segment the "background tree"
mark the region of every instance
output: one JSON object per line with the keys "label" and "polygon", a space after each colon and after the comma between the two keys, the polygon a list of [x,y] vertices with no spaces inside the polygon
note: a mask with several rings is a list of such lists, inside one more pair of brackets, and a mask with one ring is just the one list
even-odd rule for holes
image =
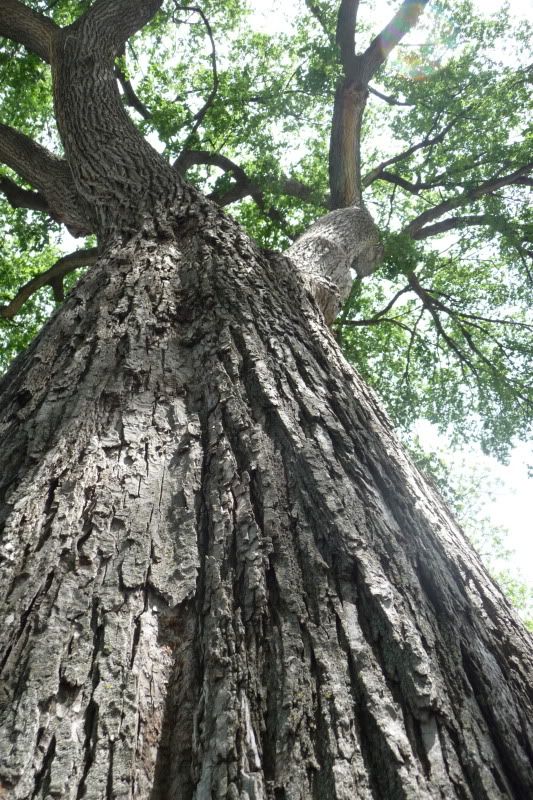
{"label": "background tree", "polygon": [[[310,15],[281,44],[240,32],[244,9],[240,2],[204,3],[201,8],[126,0],[42,4],[6,0],[0,8],[0,33],[13,43],[4,74],[33,76],[25,94],[5,95],[12,119],[0,127],[0,157],[9,169],[1,185],[11,205],[53,218],[31,234],[13,226],[12,255],[24,244],[49,270],[23,289],[26,296],[47,282],[61,301],[64,276],[85,262],[94,265],[1,384],[0,518],[3,539],[2,788],[7,797],[121,797],[522,797],[531,792],[530,642],[434,494],[402,454],[374,397],[344,363],[319,311],[328,317],[344,292],[350,302],[337,325],[340,335],[362,322],[361,280],[394,252],[422,317],[426,314],[464,372],[490,362],[471,330],[508,324],[459,305],[420,276],[414,243],[451,230],[485,225],[476,205],[508,186],[521,193],[529,170],[516,152],[501,174],[484,175],[479,163],[469,164],[470,183],[441,176],[432,155],[462,117],[431,130],[401,158],[376,166],[376,178],[362,176],[359,134],[368,93],[377,71],[425,5],[405,2],[382,32],[361,48],[356,37],[357,2],[307,4]],[[335,97],[327,179],[318,138],[299,157],[307,174],[279,170],[282,137],[306,130],[302,113],[324,119],[327,92]],[[368,213],[353,206],[378,180],[408,194],[398,205],[413,216],[380,244]],[[237,215],[270,244],[281,244],[328,207],[334,208],[282,254],[261,249],[218,207],[241,199]],[[53,262],[52,225],[65,224],[74,235],[96,235],[84,252]],[[525,388],[497,365],[482,374],[500,403],[521,400]],[[29,135],[43,132],[50,119],[51,87],[62,152],[59,156]],[[390,304],[363,321],[369,327],[409,327]],[[153,149],[124,111],[124,101],[139,113],[141,131],[156,131],[166,153]],[[191,14],[199,21],[170,55],[170,33]],[[301,73],[303,23],[320,32]],[[135,85],[128,66],[137,51],[148,73]],[[228,68],[222,70],[214,32],[226,38]],[[521,353],[498,341],[519,376]],[[288,100],[287,66],[298,81],[294,107]],[[4,306],[3,318],[13,317],[25,298],[20,295]],[[407,362],[417,350],[417,328],[409,330]],[[254,115],[238,107],[253,86]],[[515,226],[515,251],[523,250],[520,221]],[[508,425],[525,425],[524,405]],[[438,276],[438,258],[428,250],[427,261]],[[348,280],[352,263],[359,276],[351,292]],[[208,188],[207,200],[183,175]],[[225,173],[213,181],[208,171],[215,166]],[[517,336],[529,326],[514,318]]]}

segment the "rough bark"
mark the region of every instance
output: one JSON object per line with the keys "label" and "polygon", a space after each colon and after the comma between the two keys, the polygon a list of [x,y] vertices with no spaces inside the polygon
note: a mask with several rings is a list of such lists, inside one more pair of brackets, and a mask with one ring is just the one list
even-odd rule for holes
{"label": "rough bark", "polygon": [[[198,195],[144,142],[124,114],[112,75],[116,37],[97,35],[105,13],[125,4],[99,2],[76,26],[55,35],[51,54],[58,124],[78,196],[87,204],[100,239],[101,257],[0,385],[0,594],[1,598],[0,796],[14,800],[33,798],[175,800],[327,800],[412,798],[521,799],[532,795],[531,641],[432,491],[404,457],[374,396],[344,362],[306,285],[304,260],[263,253],[216,206]],[[123,24],[129,30],[159,5],[139,2]]]}
{"label": "rough bark", "polygon": [[18,0],[2,0],[0,8],[0,36],[7,37],[22,44],[48,62],[50,58],[51,43],[58,28],[52,20],[34,11]]}
{"label": "rough bark", "polygon": [[160,242],[148,229],[104,254],[26,356],[22,357],[2,385],[1,517],[3,532],[3,724],[1,768],[3,795],[10,798],[368,798],[526,798],[531,792],[531,654],[527,637],[434,496],[401,453],[373,396],[347,366],[285,257],[265,258],[234,225],[212,209],[191,206],[176,238]]}
{"label": "rough bark", "polygon": [[333,322],[350,293],[353,281],[352,270],[360,277],[370,274],[382,258],[383,250],[375,224],[365,208],[349,207],[333,211],[316,221],[307,230],[286,252],[296,267],[301,272],[304,284],[315,299],[328,325]]}

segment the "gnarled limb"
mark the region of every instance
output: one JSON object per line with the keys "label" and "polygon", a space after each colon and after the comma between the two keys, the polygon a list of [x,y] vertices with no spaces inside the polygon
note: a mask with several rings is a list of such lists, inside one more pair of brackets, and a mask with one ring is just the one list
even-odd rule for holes
{"label": "gnarled limb", "polygon": [[349,207],[335,210],[317,220],[304,233],[286,252],[302,275],[309,291],[314,297],[328,324],[332,323],[343,304],[349,296],[352,285],[352,269],[361,277],[372,273],[382,260],[383,250],[377,229],[367,209],[356,207]]}
{"label": "gnarled limb", "polygon": [[[38,210],[46,210],[58,221],[63,222],[74,236],[89,234],[94,230],[86,211],[74,187],[71,172],[67,162],[59,158],[24,134],[8,126],[0,124],[0,161],[15,171],[25,180],[35,187],[42,199],[36,200],[34,193],[27,193],[24,199],[29,200],[28,194],[32,194],[32,201],[40,204]],[[8,182],[1,188],[15,198],[15,184]],[[17,187],[18,198],[20,199],[22,190]]]}
{"label": "gnarled limb", "polygon": [[52,20],[44,15],[34,11],[18,0],[3,0],[0,4],[0,36],[8,38],[23,45],[29,50],[41,57],[45,61],[49,63],[52,40],[59,28]]}
{"label": "gnarled limb", "polygon": [[0,317],[9,320],[13,319],[27,300],[41,288],[49,284],[53,288],[55,299],[62,299],[63,292],[62,287],[62,279],[77,268],[91,265],[96,262],[98,254],[97,247],[74,252],[61,258],[49,269],[33,278],[20,288],[16,295],[7,305],[0,307]]}
{"label": "gnarled limb", "polygon": [[[257,194],[262,194],[262,187],[248,176],[245,170],[232,160],[222,154],[196,150],[190,150],[184,149],[173,164],[178,173],[184,176],[190,167],[196,165],[206,165],[218,167],[225,172],[233,173],[236,183],[223,193],[214,192],[209,196],[222,207],[251,195],[255,200]],[[313,202],[313,192],[312,188],[295,178],[282,174],[278,187],[281,193],[298,198],[306,202]],[[325,198],[323,205],[327,205]]]}
{"label": "gnarled limb", "polygon": [[78,193],[90,209],[100,240],[112,234],[125,233],[137,229],[142,219],[151,218],[155,222],[162,217],[161,208],[175,202],[180,190],[180,179],[165,159],[142,136],[125,110],[115,77],[115,55],[123,48],[124,39],[148,21],[161,5],[161,0],[126,2],[108,0],[95,4],[70,27],[61,31],[54,52],[53,85],[57,124]]}

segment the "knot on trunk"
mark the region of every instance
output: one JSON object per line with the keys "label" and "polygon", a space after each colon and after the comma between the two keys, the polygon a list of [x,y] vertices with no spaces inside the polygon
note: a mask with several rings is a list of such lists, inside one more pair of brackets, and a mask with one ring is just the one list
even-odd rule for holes
{"label": "knot on trunk", "polygon": [[359,278],[370,274],[382,263],[383,251],[378,230],[370,214],[365,208],[354,206],[335,210],[316,220],[286,252],[298,271],[302,273],[306,286],[320,307],[327,323],[331,324],[350,293],[353,278],[352,269]]}

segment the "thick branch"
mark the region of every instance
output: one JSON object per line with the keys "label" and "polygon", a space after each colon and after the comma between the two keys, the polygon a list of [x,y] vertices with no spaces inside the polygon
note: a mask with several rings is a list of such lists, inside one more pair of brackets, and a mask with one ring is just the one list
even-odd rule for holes
{"label": "thick branch", "polygon": [[332,210],[355,205],[362,206],[361,159],[360,147],[361,129],[368,93],[366,89],[348,76],[338,82],[336,89],[330,139],[328,168]]}
{"label": "thick branch", "polygon": [[62,296],[62,279],[77,268],[92,265],[96,261],[98,254],[97,247],[84,250],[77,251],[61,258],[49,269],[27,282],[18,292],[14,299],[8,304],[0,308],[0,317],[9,320],[13,319],[27,300],[41,288],[47,285],[51,285],[57,298]]}
{"label": "thick branch", "polygon": [[406,0],[396,15],[362,55],[355,55],[355,30],[358,5],[357,0],[342,0],[339,9],[336,41],[340,48],[343,76],[338,82],[335,95],[329,150],[329,179],[331,195],[331,205],[333,209],[354,205],[362,205],[361,155],[360,150],[361,129],[368,93],[368,83],[378,68],[398,42],[416,22],[427,0],[417,3]]}
{"label": "thick branch", "polygon": [[40,193],[25,189],[19,186],[13,181],[6,177],[0,177],[0,190],[13,208],[24,208],[51,213],[47,202],[44,196]]}
{"label": "thick branch", "polygon": [[529,164],[520,168],[514,172],[506,176],[496,177],[484,182],[476,187],[465,191],[461,194],[440,203],[434,207],[422,213],[409,224],[403,231],[415,238],[415,234],[423,228],[428,223],[448,212],[467,203],[498,190],[503,187],[517,183],[522,178],[530,173],[533,169],[533,164]]}
{"label": "thick branch", "polygon": [[340,49],[341,57],[341,63],[344,69],[345,74],[348,75],[353,69],[355,57],[355,36],[357,13],[359,4],[359,0],[341,0],[338,14],[338,18],[336,32],[336,42]]}
{"label": "thick branch", "polygon": [[112,54],[117,54],[128,39],[150,21],[162,5],[163,0],[98,0],[72,25],[72,30],[76,32],[82,28],[90,29],[92,42],[97,37],[99,50],[109,50]]}
{"label": "thick branch", "polygon": [[48,207],[46,209],[56,219],[64,223],[74,235],[85,235],[92,232],[92,228],[87,220],[87,215],[82,207],[73,184],[71,172],[67,162],[57,157],[25,135],[5,125],[0,125],[0,161],[15,171],[25,180],[35,187],[44,198]]}
{"label": "thick branch", "polygon": [[362,57],[362,70],[365,83],[369,81],[384,62],[390,53],[400,41],[416,24],[429,0],[405,0],[399,10],[388,24],[371,43]]}
{"label": "thick branch", "polygon": [[50,62],[50,53],[52,40],[55,34],[59,29],[51,19],[39,13],[34,11],[18,0],[2,0],[0,4],[0,36],[6,37],[25,46],[29,50],[41,57],[46,62]]}

